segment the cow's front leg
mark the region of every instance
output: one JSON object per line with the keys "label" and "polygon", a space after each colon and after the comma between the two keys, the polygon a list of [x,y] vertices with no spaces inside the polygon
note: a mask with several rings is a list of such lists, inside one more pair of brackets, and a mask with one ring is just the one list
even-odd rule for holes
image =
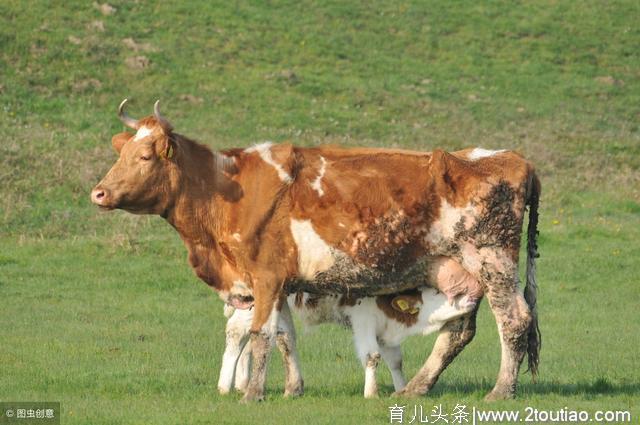
{"label": "cow's front leg", "polygon": [[281,297],[278,290],[267,291],[257,286],[254,290],[255,302],[253,322],[252,322],[250,339],[252,358],[252,371],[248,386],[242,401],[244,402],[264,400],[264,395],[266,376],[266,371],[270,352],[275,340],[279,315],[279,311],[284,301],[284,296]]}
{"label": "cow's front leg", "polygon": [[304,384],[300,370],[298,355],[296,345],[296,335],[292,317],[288,304],[285,302],[280,313],[280,318],[276,341],[278,347],[281,352],[283,358],[285,369],[285,397],[292,396],[299,396],[303,394]]}

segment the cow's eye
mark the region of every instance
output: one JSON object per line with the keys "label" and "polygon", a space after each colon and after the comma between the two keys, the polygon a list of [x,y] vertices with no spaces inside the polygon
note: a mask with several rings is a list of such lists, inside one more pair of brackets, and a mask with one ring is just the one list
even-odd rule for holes
{"label": "cow's eye", "polygon": [[145,161],[147,161],[151,159],[151,156],[149,155],[142,155],[140,158],[140,160]]}

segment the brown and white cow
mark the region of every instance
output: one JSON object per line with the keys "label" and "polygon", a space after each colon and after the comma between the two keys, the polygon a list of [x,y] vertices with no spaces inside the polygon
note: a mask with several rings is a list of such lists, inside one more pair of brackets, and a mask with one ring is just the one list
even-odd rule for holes
{"label": "brown and white cow", "polygon": [[[267,357],[277,330],[278,314],[288,293],[299,291],[320,294],[344,293],[354,296],[374,296],[428,285],[425,270],[436,255],[453,258],[480,284],[497,321],[502,347],[502,359],[497,381],[487,399],[514,397],[518,371],[525,352],[529,353],[529,367],[535,375],[538,363],[539,333],[537,324],[535,270],[537,210],[540,185],[531,164],[514,152],[471,149],[451,154],[438,150],[431,153],[381,149],[346,149],[334,147],[300,148],[287,144],[264,144],[249,148],[216,152],[174,132],[172,126],[160,114],[156,103],[153,115],[138,121],[123,113],[124,101],[118,110],[122,121],[137,132],[114,135],[111,143],[121,156],[92,193],[92,201],[101,207],[162,216],[178,231],[189,251],[189,260],[197,275],[216,290],[225,301],[240,308],[253,299],[254,307],[251,341],[253,360],[252,376],[243,400],[263,399]],[[407,395],[427,392],[443,370],[475,334],[475,315],[471,314],[449,323],[441,330],[429,361],[402,391]],[[527,284],[523,295],[518,286],[518,260],[522,225],[526,206],[530,206],[528,238]],[[303,381],[286,383],[291,389]]]}

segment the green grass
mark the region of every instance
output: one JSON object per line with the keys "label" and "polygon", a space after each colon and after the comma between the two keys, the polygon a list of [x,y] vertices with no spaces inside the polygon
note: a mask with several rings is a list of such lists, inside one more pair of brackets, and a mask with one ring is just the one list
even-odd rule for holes
{"label": "green grass", "polygon": [[[307,145],[329,143],[451,150],[468,146],[518,149],[535,163],[543,182],[539,274],[543,347],[540,383],[523,374],[517,400],[487,405],[481,399],[494,383],[500,356],[495,322],[485,305],[481,308],[478,336],[445,373],[429,397],[401,404],[443,405],[449,412],[457,402],[481,408],[631,410],[637,421],[640,396],[638,304],[640,267],[640,35],[638,2],[435,2],[280,2],[113,2],[116,12],[105,16],[90,2],[6,1],[0,2],[0,296],[0,400],[61,400],[64,424],[119,423],[266,423],[389,423],[391,381],[387,370],[381,370],[382,399],[367,402],[361,398],[363,379],[347,330],[325,325],[298,338],[307,393],[299,400],[282,399],[283,372],[278,354],[271,359],[267,404],[239,406],[237,396],[218,397],[215,389],[223,346],[224,319],[220,300],[189,271],[184,248],[173,230],[158,218],[99,213],[88,201],[88,192],[115,160],[108,140],[122,128],[114,112],[123,97],[132,97],[131,115],[148,115],[156,98],[178,131],[215,147],[245,146],[264,139]],[[409,377],[423,363],[434,337],[410,339],[404,347]],[[133,56],[146,56],[150,65],[137,70],[126,63]]]}

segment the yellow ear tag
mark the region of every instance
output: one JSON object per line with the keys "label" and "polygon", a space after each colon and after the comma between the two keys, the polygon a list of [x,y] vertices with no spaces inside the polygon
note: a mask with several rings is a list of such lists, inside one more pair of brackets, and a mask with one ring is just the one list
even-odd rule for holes
{"label": "yellow ear tag", "polygon": [[399,299],[395,301],[397,306],[402,312],[406,312],[409,308],[409,306],[405,299]]}
{"label": "yellow ear tag", "polygon": [[402,313],[405,313],[413,315],[418,313],[420,309],[414,305],[410,305],[410,303],[405,299],[401,297],[396,297],[392,302],[393,308]]}
{"label": "yellow ear tag", "polygon": [[167,152],[167,158],[171,158],[173,155],[173,148],[170,144],[168,151]]}

